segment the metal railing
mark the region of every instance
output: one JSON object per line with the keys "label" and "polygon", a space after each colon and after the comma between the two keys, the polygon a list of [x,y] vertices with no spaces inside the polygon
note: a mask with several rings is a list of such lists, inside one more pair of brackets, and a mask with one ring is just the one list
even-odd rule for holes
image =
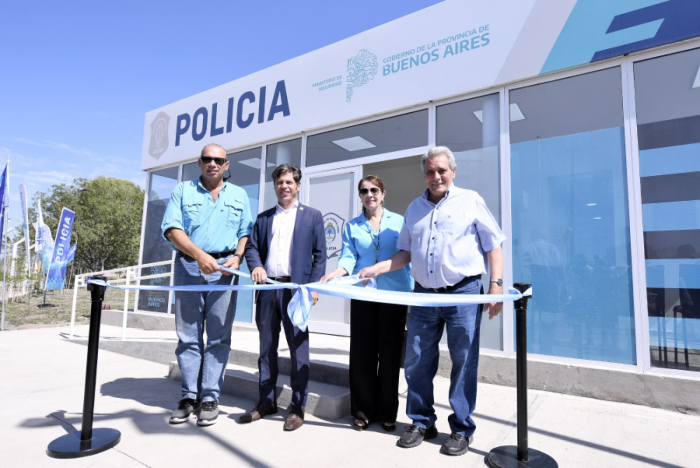
{"label": "metal railing", "polygon": [[[133,280],[137,285],[141,280],[157,278],[171,277],[173,272],[142,276],[140,271],[144,268],[166,265],[172,265],[172,260],[164,261],[132,266],[109,270],[81,274],[75,276],[71,316],[71,321],[69,338],[73,339],[75,322],[78,291],[79,287],[85,287],[87,283],[87,278],[100,275],[104,276],[109,275],[119,275],[124,274],[124,278],[117,278],[112,280],[108,280],[108,284],[115,284],[124,283],[127,287]],[[124,290],[123,316],[122,325],[122,340],[126,340],[126,333],[128,314],[129,290]],[[137,309],[136,302],[133,310]]]}

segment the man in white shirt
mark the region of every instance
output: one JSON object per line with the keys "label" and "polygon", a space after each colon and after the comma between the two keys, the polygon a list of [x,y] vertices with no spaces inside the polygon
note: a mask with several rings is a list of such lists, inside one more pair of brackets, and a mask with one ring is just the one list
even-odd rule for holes
{"label": "man in white shirt", "polygon": [[[501,245],[506,238],[482,197],[473,191],[456,187],[453,183],[457,167],[453,153],[447,147],[434,147],[422,157],[421,164],[427,188],[423,195],[415,199],[408,207],[397,245],[399,252],[389,259],[361,270],[358,276],[369,279],[412,263],[411,276],[416,280],[414,292],[429,294],[480,294],[482,290],[481,277],[488,269],[490,275],[489,294],[502,294],[503,255]],[[471,305],[432,307],[412,307],[408,321],[405,372],[408,385],[407,416],[413,421],[396,444],[404,448],[417,447],[423,440],[437,437],[436,415],[434,410],[433,379],[436,374],[439,355],[439,342],[446,327],[452,367],[449,400],[454,413],[447,418],[452,433],[442,447],[443,454],[464,455],[477,426],[471,416],[475,408],[477,392],[480,330],[482,312],[488,312],[490,319],[498,315],[503,303],[490,303],[485,306]]]}
{"label": "man in white shirt", "polygon": [[[326,261],[326,246],[322,215],[318,210],[299,204],[297,196],[301,185],[302,174],[298,167],[284,164],[277,167],[272,173],[278,205],[260,214],[255,223],[245,255],[254,282],[263,284],[267,278],[282,282],[291,282],[302,284],[318,281],[325,273]],[[309,377],[309,333],[294,326],[286,311],[293,293],[291,289],[278,289],[260,292],[257,299],[256,320],[260,338],[259,379],[259,400],[254,409],[238,418],[241,423],[248,423],[277,412],[276,396],[275,392],[278,374],[277,353],[281,322],[291,354],[291,373],[292,401],[284,429],[291,432],[303,424]],[[318,295],[312,292],[314,305],[318,299]]]}

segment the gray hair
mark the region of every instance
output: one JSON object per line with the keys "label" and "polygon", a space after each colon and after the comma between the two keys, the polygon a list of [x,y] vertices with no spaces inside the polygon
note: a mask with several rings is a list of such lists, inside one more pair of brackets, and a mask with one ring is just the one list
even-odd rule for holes
{"label": "gray hair", "polygon": [[421,157],[421,168],[424,173],[425,171],[425,162],[429,159],[435,156],[441,155],[445,155],[448,159],[448,164],[450,169],[454,171],[457,167],[455,158],[453,154],[450,149],[444,146],[438,146],[431,149],[425,154]]}
{"label": "gray hair", "polygon": [[204,153],[207,147],[216,147],[221,149],[224,153],[226,156],[226,149],[222,146],[218,144],[214,143],[208,143],[210,144],[206,144],[202,149],[200,155],[200,157],[204,156]]}

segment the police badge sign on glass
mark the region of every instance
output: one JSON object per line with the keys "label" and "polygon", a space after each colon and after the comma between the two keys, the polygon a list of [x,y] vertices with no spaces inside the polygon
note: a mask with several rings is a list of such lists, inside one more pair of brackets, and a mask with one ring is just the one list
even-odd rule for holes
{"label": "police badge sign on glass", "polygon": [[324,233],[326,238],[327,252],[327,258],[330,259],[334,257],[339,257],[342,249],[342,231],[344,224],[344,219],[333,213],[329,213],[323,216]]}

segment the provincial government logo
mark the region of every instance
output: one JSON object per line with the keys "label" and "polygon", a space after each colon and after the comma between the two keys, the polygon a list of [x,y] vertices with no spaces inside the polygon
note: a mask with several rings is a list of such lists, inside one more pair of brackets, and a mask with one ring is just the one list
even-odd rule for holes
{"label": "provincial government logo", "polygon": [[354,88],[357,88],[365,85],[377,75],[378,69],[378,63],[377,56],[366,49],[361,49],[355,57],[348,59],[347,64],[346,89],[346,102],[350,102],[352,98]]}

